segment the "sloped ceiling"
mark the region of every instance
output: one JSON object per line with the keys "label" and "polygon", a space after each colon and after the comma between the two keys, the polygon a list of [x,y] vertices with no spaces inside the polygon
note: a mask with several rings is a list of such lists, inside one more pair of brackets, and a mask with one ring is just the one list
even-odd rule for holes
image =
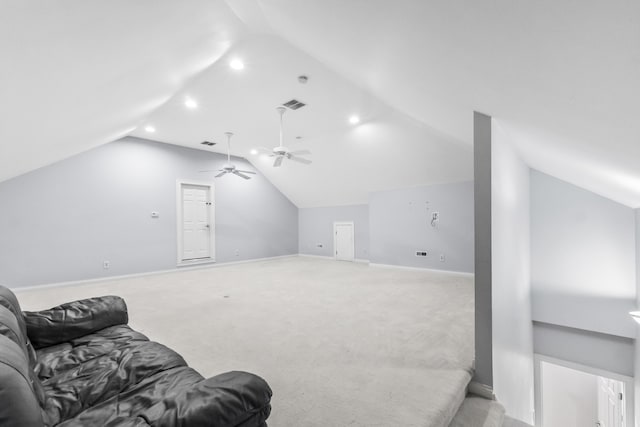
{"label": "sloped ceiling", "polygon": [[[0,46],[9,66],[0,68],[2,126],[0,130],[0,179],[5,179],[128,134],[196,148],[203,139],[221,142],[212,149],[224,153],[223,131],[235,132],[231,152],[247,158],[300,207],[363,203],[369,191],[472,179],[472,111],[477,110],[493,116],[513,140],[530,166],[633,207],[640,207],[640,80],[640,3],[627,1],[523,1],[327,0],[317,1],[275,0],[90,2],[70,0],[61,2],[9,1],[0,5]],[[313,165],[285,164],[279,170],[248,152],[256,146],[275,147],[278,136],[277,105],[293,97],[308,103],[303,109],[285,114],[285,146],[311,149]],[[227,61],[240,56],[247,66],[240,73],[229,69]],[[198,101],[198,108],[190,111],[183,106],[186,96]],[[363,118],[358,126],[349,125],[346,118],[355,112]],[[299,74],[310,76],[306,86],[296,82]],[[149,123],[157,129],[152,135],[143,130]]]}
{"label": "sloped ceiling", "polygon": [[186,2],[145,0],[133,1],[121,0],[99,1],[65,0],[52,2],[31,0],[9,0],[0,2],[0,51],[2,55],[0,73],[0,181],[124,136],[135,130],[142,120],[173,97],[189,80],[217,61],[246,31],[245,27],[224,1],[192,0]]}

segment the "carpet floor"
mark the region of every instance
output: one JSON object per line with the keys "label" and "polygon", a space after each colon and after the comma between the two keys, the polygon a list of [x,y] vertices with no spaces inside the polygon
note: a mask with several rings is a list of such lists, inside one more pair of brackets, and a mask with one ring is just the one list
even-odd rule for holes
{"label": "carpet floor", "polygon": [[447,426],[457,408],[471,373],[474,349],[474,324],[473,277],[464,274],[376,267],[360,264],[305,257],[293,257],[211,268],[68,286],[15,290],[24,310],[44,309],[75,299],[108,294],[122,296],[128,304],[131,326],[180,353],[189,364],[206,377],[232,370],[244,370],[258,374],[267,380],[274,392],[269,427],[379,426],[428,427]]}

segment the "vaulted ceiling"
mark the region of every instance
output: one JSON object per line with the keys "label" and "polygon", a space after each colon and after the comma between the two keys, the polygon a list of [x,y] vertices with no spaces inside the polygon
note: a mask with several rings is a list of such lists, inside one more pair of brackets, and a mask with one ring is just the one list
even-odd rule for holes
{"label": "vaulted ceiling", "polygon": [[[233,131],[232,153],[247,158],[299,207],[365,203],[370,191],[472,179],[472,111],[477,110],[493,116],[512,139],[528,165],[630,206],[640,207],[640,32],[640,1],[541,1],[309,0],[98,1],[68,0],[58,2],[11,0],[0,3],[0,118],[0,181],[127,135],[132,135],[188,147],[225,152],[223,132]],[[278,116],[274,107],[295,97],[308,105],[284,115],[285,146],[313,151],[311,166],[285,162],[281,168],[272,168],[270,160],[250,154],[253,148],[278,145]],[[246,64],[243,70],[230,69],[229,61],[239,58]],[[354,113],[362,119],[356,126],[347,121]],[[212,148],[199,145],[204,139],[219,143]],[[300,75],[309,76],[306,85],[297,82]],[[191,109],[184,104],[190,98],[198,107]]]}

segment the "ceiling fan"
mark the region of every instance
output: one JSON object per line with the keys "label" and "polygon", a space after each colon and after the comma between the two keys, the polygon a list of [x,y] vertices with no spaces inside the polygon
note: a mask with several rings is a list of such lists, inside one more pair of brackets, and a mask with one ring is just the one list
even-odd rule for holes
{"label": "ceiling fan", "polygon": [[280,116],[280,142],[279,146],[275,147],[271,150],[263,147],[258,148],[258,151],[271,157],[275,157],[273,167],[279,167],[285,158],[294,161],[305,164],[311,164],[313,161],[298,156],[311,154],[310,150],[305,150],[291,151],[283,145],[283,115],[286,109],[283,105],[276,108]]}
{"label": "ceiling fan", "polygon": [[[224,132],[227,137],[227,163],[223,164],[222,169],[220,169],[218,174],[214,177],[219,178],[226,174],[234,174],[241,177],[245,179],[250,179],[251,177],[244,174],[256,174],[256,172],[236,169],[235,165],[232,164],[230,160],[230,140],[234,133],[228,132]],[[204,172],[212,172],[210,171],[201,171]]]}

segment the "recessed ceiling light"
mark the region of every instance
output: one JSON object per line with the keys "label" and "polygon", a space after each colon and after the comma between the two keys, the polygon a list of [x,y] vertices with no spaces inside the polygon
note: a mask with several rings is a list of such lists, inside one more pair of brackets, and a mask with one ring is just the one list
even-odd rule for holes
{"label": "recessed ceiling light", "polygon": [[352,115],[349,119],[349,123],[354,124],[354,125],[359,123],[360,122],[360,118],[356,115]]}
{"label": "recessed ceiling light", "polygon": [[152,125],[148,125],[144,127],[144,130],[149,133],[154,133],[156,131],[155,127],[151,126]]}
{"label": "recessed ceiling light", "polygon": [[193,99],[188,97],[187,99],[186,97],[185,103],[184,103],[186,107],[190,109],[194,109],[198,107],[198,106],[197,102]]}
{"label": "recessed ceiling light", "polygon": [[235,70],[240,70],[244,69],[244,64],[242,60],[236,58],[236,59],[231,60],[229,64],[230,67]]}
{"label": "recessed ceiling light", "polygon": [[258,151],[256,149],[252,149],[250,152],[250,154],[254,155],[258,154]]}

